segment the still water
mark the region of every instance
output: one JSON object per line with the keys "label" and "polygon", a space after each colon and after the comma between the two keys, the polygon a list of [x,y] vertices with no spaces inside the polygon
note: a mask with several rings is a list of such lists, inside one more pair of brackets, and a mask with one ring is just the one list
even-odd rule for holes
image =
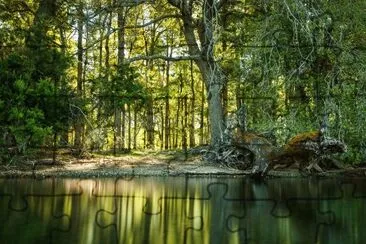
{"label": "still water", "polygon": [[0,179],[0,243],[151,243],[282,243],[366,243],[366,179],[268,179],[262,183],[246,178],[223,177],[219,178],[177,177],[126,177],[114,179],[47,179],[43,180],[21,179]]}

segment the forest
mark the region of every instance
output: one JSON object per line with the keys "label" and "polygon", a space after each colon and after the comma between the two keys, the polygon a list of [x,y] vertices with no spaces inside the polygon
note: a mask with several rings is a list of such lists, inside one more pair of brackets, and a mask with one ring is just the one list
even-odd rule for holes
{"label": "forest", "polygon": [[103,0],[0,0],[0,153],[2,162],[7,163],[17,155],[31,155],[46,148],[56,151],[67,148],[79,156],[85,153],[126,153],[136,150],[185,150],[205,145],[218,149],[225,143],[225,134],[230,120],[238,111],[245,110],[245,129],[265,135],[277,146],[285,145],[292,137],[304,132],[317,130],[326,124],[326,135],[345,143],[348,150],[338,158],[348,164],[366,163],[366,12],[366,1],[360,0]]}

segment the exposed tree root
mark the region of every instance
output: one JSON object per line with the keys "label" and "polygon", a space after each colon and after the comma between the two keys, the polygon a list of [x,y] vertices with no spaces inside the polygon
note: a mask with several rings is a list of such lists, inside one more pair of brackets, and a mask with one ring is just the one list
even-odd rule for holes
{"label": "exposed tree root", "polygon": [[252,165],[253,158],[253,154],[250,150],[246,150],[229,144],[225,144],[220,146],[216,148],[210,148],[202,151],[204,160],[206,161],[215,163],[231,168],[243,170],[249,169]]}

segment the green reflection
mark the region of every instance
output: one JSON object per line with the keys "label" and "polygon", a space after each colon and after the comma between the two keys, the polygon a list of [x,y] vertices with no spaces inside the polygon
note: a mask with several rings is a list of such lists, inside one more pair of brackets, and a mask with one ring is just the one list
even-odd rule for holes
{"label": "green reflection", "polygon": [[0,243],[189,243],[366,243],[365,222],[366,179],[355,179],[346,182],[334,179],[269,179],[260,183],[244,178],[147,177],[91,180],[57,179],[38,180],[24,179],[0,179]]}

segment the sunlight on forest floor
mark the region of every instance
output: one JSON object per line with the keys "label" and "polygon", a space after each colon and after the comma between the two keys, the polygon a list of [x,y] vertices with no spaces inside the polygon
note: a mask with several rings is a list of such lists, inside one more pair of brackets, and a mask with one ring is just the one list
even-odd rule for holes
{"label": "sunlight on forest floor", "polygon": [[[178,151],[162,151],[158,152],[152,151],[138,151],[127,154],[121,154],[117,156],[97,154],[91,154],[84,158],[76,158],[65,152],[60,152],[57,156],[55,164],[51,157],[47,153],[39,159],[20,161],[19,162],[0,166],[0,177],[26,177],[41,178],[51,177],[84,178],[132,176],[168,176],[191,175],[208,175],[212,176],[229,175],[250,175],[251,171],[246,171],[229,168],[222,165],[204,161],[201,155],[185,153]],[[351,167],[343,170],[334,170],[325,172],[317,175],[324,176],[340,176],[344,175],[351,176],[366,176],[366,167],[354,168]],[[293,168],[286,168],[288,169],[274,170],[267,175],[277,177],[302,177],[298,170]]]}

